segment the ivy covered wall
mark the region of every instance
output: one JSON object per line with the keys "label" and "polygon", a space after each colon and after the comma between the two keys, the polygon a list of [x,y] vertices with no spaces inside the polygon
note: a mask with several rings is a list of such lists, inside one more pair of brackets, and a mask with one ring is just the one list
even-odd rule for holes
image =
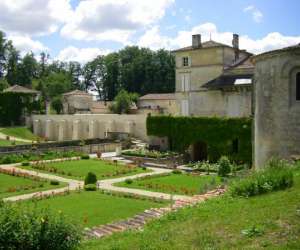
{"label": "ivy covered wall", "polygon": [[240,162],[251,163],[252,159],[252,118],[229,118],[207,117],[183,117],[161,116],[148,116],[147,121],[147,134],[152,136],[165,137],[165,136],[169,138],[170,148],[176,151],[184,151],[192,144],[200,142],[204,142],[207,144],[208,158],[211,161],[216,161],[223,155],[229,156],[233,161]]}

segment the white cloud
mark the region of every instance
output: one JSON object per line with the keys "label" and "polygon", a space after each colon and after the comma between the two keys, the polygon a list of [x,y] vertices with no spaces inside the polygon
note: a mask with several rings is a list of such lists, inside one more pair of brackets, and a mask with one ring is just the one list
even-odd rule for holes
{"label": "white cloud", "polygon": [[[165,48],[168,49],[174,49],[191,45],[191,38],[193,34],[201,34],[202,42],[208,41],[211,35],[212,40],[229,45],[231,45],[232,41],[232,32],[219,32],[215,24],[211,23],[205,23],[193,27],[191,30],[185,30],[179,31],[175,37],[162,36],[160,30],[158,26],[153,27],[150,29],[139,39],[138,44],[140,46],[149,47],[153,49]],[[293,45],[300,43],[300,36],[285,36],[277,32],[273,32],[268,34],[264,37],[260,39],[253,39],[246,35],[240,35],[240,48],[245,49],[251,52],[256,54],[271,50],[277,49]]]}
{"label": "white cloud", "polygon": [[47,47],[39,41],[35,40],[33,40],[28,36],[12,35],[7,37],[9,38],[7,39],[12,40],[13,44],[21,53],[21,55],[23,55],[29,52],[33,52],[33,53],[37,54],[43,51],[49,51],[49,48]]}
{"label": "white cloud", "polygon": [[109,0],[88,0],[84,1],[81,1],[76,8],[72,16],[61,30],[61,35],[65,37],[80,40],[97,40],[101,41],[108,40],[126,43],[129,41],[130,36],[139,30],[143,30],[147,26],[155,23],[164,16],[166,8],[172,4],[175,0],[154,0],[150,1],[130,0],[117,0],[113,1]]}
{"label": "white cloud", "polygon": [[102,50],[98,48],[77,48],[73,46],[70,46],[60,51],[58,55],[55,59],[63,61],[77,61],[81,63],[85,63],[92,60],[98,56],[99,55],[105,55],[111,52],[111,51],[106,49]]}
{"label": "white cloud", "polygon": [[244,12],[248,12],[252,14],[252,17],[255,22],[260,23],[262,21],[263,17],[263,13],[254,6],[253,5],[249,5],[251,6],[246,6],[248,7],[244,8]]}
{"label": "white cloud", "polygon": [[0,0],[0,8],[1,12],[0,19],[0,29],[4,31],[9,34],[28,35],[42,35],[49,34],[54,32],[58,29],[60,24],[70,17],[71,11],[70,0],[10,0]]}

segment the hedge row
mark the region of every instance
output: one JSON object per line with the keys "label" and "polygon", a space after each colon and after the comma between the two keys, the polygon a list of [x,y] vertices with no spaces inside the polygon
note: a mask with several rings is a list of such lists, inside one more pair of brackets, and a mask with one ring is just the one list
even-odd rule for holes
{"label": "hedge row", "polygon": [[[149,135],[161,137],[168,137],[171,149],[177,151],[184,151],[192,144],[199,142],[203,142],[207,143],[208,157],[209,161],[216,161],[223,155],[227,155],[233,161],[244,163],[251,163],[252,159],[252,118],[228,118],[206,117],[183,117],[161,116],[148,116],[147,121],[147,134]],[[233,145],[233,141],[237,141],[237,150],[234,150]]]}

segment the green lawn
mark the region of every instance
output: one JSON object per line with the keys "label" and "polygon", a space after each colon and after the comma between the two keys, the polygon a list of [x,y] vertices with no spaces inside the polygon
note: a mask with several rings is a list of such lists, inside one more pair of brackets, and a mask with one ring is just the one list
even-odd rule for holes
{"label": "green lawn", "polygon": [[67,185],[68,184],[62,183],[58,185],[50,185],[50,181],[34,180],[29,178],[19,177],[9,175],[0,173],[0,198],[6,198],[4,197],[14,196],[22,194],[37,192],[39,191],[52,189],[55,188],[59,188]]}
{"label": "green lawn", "polygon": [[[6,140],[0,139],[0,146],[11,146],[13,145],[13,141],[11,140]],[[26,142],[14,141],[15,145],[18,145],[27,144]]]}
{"label": "green lawn", "polygon": [[118,186],[133,188],[144,189],[160,192],[191,195],[202,193],[206,189],[211,189],[215,187],[221,183],[220,177],[213,175],[204,175],[198,176],[200,175],[182,174],[172,174],[165,176],[151,177],[144,179],[134,180],[130,185],[125,182],[115,184]]}
{"label": "green lawn", "polygon": [[6,128],[2,128],[1,127],[0,132],[6,135],[15,137],[28,140],[32,140],[34,141],[38,139],[38,137],[31,132],[27,127],[8,127]]}
{"label": "green lawn", "polygon": [[38,201],[28,201],[20,203],[20,206],[36,206],[41,209],[46,208],[56,211],[60,211],[65,215],[75,222],[85,227],[91,227],[116,221],[130,217],[147,209],[155,207],[165,206],[165,203],[159,203],[147,200],[143,200],[113,196],[101,193],[98,191],[91,192],[85,191],[81,191],[80,193],[74,192],[65,196],[58,196]]}
{"label": "green lawn", "polygon": [[[295,175],[295,183],[293,187],[284,191],[275,192],[264,195],[247,198],[233,198],[225,196],[210,200],[204,203],[200,204],[195,208],[187,208],[158,220],[148,224],[141,232],[135,231],[116,234],[110,237],[92,241],[85,242],[82,248],[86,250],[97,250],[120,249],[125,250],[154,249],[173,250],[192,249],[196,250],[205,249],[283,249],[299,249],[300,243],[300,171],[298,170]],[[245,232],[252,232],[258,232],[253,235],[245,235]]]}
{"label": "green lawn", "polygon": [[116,164],[94,159],[90,159],[88,160],[68,161],[43,165],[44,169],[41,170],[34,168],[36,166],[25,167],[21,167],[24,168],[44,172],[50,172],[53,174],[65,177],[73,178],[74,179],[83,180],[86,176],[88,172],[92,172],[96,174],[98,179],[101,180],[101,179],[114,178],[121,176],[132,175],[145,172],[149,172],[149,170],[143,170],[142,168],[134,167],[130,167],[120,164],[116,165]]}

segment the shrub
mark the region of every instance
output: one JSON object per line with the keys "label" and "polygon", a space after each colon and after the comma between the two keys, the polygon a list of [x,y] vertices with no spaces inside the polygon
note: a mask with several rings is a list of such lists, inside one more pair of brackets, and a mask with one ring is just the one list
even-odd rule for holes
{"label": "shrub", "polygon": [[55,180],[51,180],[50,183],[50,185],[59,185],[59,181]]}
{"label": "shrub", "polygon": [[85,160],[90,159],[90,156],[88,155],[83,155],[82,154],[81,159]]}
{"label": "shrub", "polygon": [[29,162],[25,161],[24,163],[23,161],[21,165],[24,166],[29,166],[31,164]]}
{"label": "shrub", "polygon": [[228,175],[231,171],[231,164],[228,158],[229,157],[223,156],[219,159],[218,164],[219,168],[218,169],[218,175],[224,177]]}
{"label": "shrub", "polygon": [[171,172],[174,174],[182,174],[182,171],[178,169],[176,169]]}
{"label": "shrub", "polygon": [[267,167],[267,168],[258,172],[254,173],[250,176],[245,179],[242,179],[233,183],[230,188],[230,192],[232,196],[241,196],[248,197],[265,193],[278,190],[282,190],[291,187],[293,184],[293,173],[291,169],[287,168],[277,168]]}
{"label": "shrub", "polygon": [[96,191],[97,189],[96,184],[88,184],[84,186],[84,189],[87,191]]}
{"label": "shrub", "polygon": [[92,184],[96,184],[97,182],[97,178],[96,174],[95,174],[91,172],[89,172],[86,177],[84,183],[85,185]]}
{"label": "shrub", "polygon": [[68,250],[75,249],[79,246],[81,238],[79,228],[69,221],[61,214],[54,213],[48,210],[42,210],[35,208],[31,209],[22,207],[22,209],[16,205],[2,204],[0,207],[0,249],[23,249],[38,250],[42,249],[63,250]]}
{"label": "shrub", "polygon": [[127,184],[132,184],[133,182],[133,180],[131,179],[126,179],[125,182]]}

